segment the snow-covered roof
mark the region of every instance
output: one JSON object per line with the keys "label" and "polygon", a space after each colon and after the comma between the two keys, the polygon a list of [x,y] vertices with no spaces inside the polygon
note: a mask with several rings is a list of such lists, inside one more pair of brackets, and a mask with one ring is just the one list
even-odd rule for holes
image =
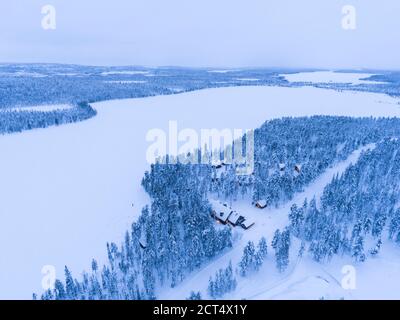
{"label": "snow-covered roof", "polygon": [[224,222],[226,222],[233,211],[227,204],[223,204],[219,202],[215,202],[213,203],[212,204],[213,210],[215,214],[215,217]]}
{"label": "snow-covered roof", "polygon": [[258,204],[260,206],[265,207],[267,205],[267,201],[265,200],[259,200],[255,203]]}
{"label": "snow-covered roof", "polygon": [[238,212],[234,211],[233,211],[231,215],[229,216],[228,221],[233,224],[237,224],[239,219],[242,217],[243,218]]}

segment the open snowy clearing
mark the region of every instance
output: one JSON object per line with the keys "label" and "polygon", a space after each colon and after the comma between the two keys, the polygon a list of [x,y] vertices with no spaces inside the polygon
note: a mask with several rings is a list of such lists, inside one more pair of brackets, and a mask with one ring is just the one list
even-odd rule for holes
{"label": "open snowy clearing", "polygon": [[307,72],[292,74],[283,74],[280,76],[284,76],[287,81],[292,82],[306,82],[315,84],[320,83],[342,83],[355,85],[364,84],[382,84],[382,82],[363,80],[361,80],[372,76],[374,74],[362,73],[347,73],[328,71],[318,71],[316,72]]}
{"label": "open snowy clearing", "polygon": [[130,225],[140,213],[141,207],[150,201],[139,185],[144,172],[149,166],[146,160],[146,151],[149,145],[145,138],[148,131],[154,128],[164,129],[167,133],[170,120],[178,120],[178,129],[191,128],[196,130],[214,128],[246,129],[259,127],[265,120],[284,116],[325,115],[369,116],[400,116],[400,107],[396,99],[383,95],[353,92],[339,92],[308,87],[300,88],[260,87],[241,87],[235,88],[211,89],[177,95],[103,102],[92,105],[99,112],[96,117],[84,122],[15,134],[0,136],[0,195],[0,215],[2,219],[0,226],[0,242],[2,246],[2,256],[0,262],[0,298],[30,298],[32,291],[41,292],[42,267],[46,265],[55,266],[58,277],[63,278],[63,268],[66,263],[75,275],[90,267],[92,256],[102,262],[106,257],[105,245],[107,241],[119,242]]}

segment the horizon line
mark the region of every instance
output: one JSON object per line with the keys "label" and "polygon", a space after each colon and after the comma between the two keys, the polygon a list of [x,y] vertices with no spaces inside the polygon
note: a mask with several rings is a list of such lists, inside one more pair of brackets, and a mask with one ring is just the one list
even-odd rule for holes
{"label": "horizon line", "polygon": [[368,71],[391,72],[400,72],[400,68],[387,69],[389,68],[361,67],[341,67],[333,68],[321,67],[299,66],[294,67],[282,66],[210,66],[166,65],[151,65],[129,64],[122,64],[118,65],[110,64],[106,64],[102,65],[98,64],[71,63],[57,62],[6,62],[0,61],[0,65],[63,65],[68,66],[109,68],[120,68],[125,67],[136,68],[159,69],[165,68],[186,69],[209,70],[216,69],[236,71],[247,70],[263,70],[261,69],[270,70],[276,69],[297,70],[305,70],[314,72],[319,71],[330,71],[334,72],[347,71]]}

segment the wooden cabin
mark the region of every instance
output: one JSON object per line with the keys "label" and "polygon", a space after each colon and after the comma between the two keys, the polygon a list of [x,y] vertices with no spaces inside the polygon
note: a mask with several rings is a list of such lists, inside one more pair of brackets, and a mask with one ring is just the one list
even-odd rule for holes
{"label": "wooden cabin", "polygon": [[233,211],[227,204],[215,203],[214,202],[212,212],[212,216],[217,220],[223,224],[225,224],[227,223],[230,216],[233,212]]}
{"label": "wooden cabin", "polygon": [[229,224],[235,227],[241,225],[241,223],[246,219],[238,213],[239,212],[233,211],[231,215],[229,216],[228,220]]}
{"label": "wooden cabin", "polygon": [[266,208],[267,206],[267,201],[265,200],[260,200],[256,202],[255,205],[257,208],[262,209]]}

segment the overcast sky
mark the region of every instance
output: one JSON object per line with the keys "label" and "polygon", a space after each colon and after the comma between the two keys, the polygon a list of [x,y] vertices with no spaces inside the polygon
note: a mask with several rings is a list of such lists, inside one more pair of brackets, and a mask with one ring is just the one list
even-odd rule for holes
{"label": "overcast sky", "polygon": [[[364,68],[400,69],[400,0],[394,0],[174,0],[0,0],[0,62],[53,62],[98,65],[137,65],[158,66],[162,65],[240,67],[250,66],[279,67]],[[342,25],[342,9],[344,5],[353,5],[356,9],[357,25],[355,30],[343,30]],[[56,30],[46,30],[42,28],[42,6],[52,4],[56,10]]]}

